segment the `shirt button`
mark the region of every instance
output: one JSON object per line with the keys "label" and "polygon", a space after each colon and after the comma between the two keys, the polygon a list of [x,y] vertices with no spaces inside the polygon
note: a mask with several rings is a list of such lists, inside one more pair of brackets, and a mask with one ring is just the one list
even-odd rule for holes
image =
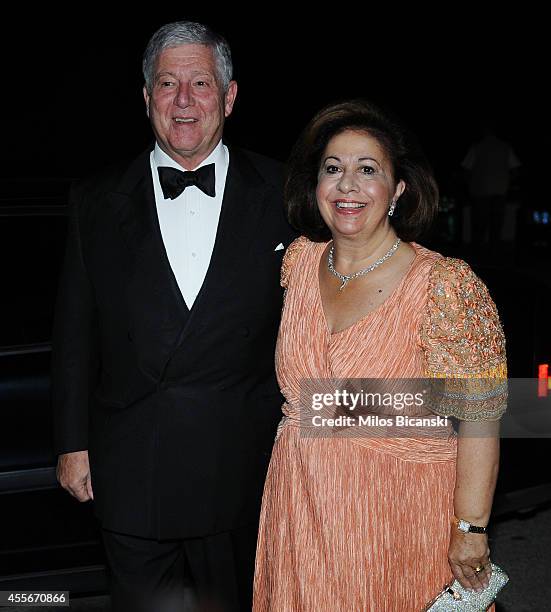
{"label": "shirt button", "polygon": [[191,210],[190,213],[191,215],[195,215],[195,211]]}
{"label": "shirt button", "polygon": [[196,257],[196,253],[194,252],[192,252],[192,257]]}

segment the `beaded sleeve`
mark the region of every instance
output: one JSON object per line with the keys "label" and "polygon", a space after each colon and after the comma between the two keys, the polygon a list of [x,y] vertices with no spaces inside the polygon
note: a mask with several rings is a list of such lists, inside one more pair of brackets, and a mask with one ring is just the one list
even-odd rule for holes
{"label": "beaded sleeve", "polygon": [[499,319],[496,307],[486,287],[465,262],[451,258],[441,258],[436,261],[430,273],[426,314],[421,329],[421,342],[425,357],[428,377],[436,379],[430,408],[438,414],[452,416],[462,420],[498,420],[506,409],[507,395],[507,371],[504,334]]}
{"label": "beaded sleeve", "polygon": [[295,263],[300,253],[301,253],[308,241],[307,237],[300,236],[289,245],[284,255],[281,268],[281,279],[280,283],[283,288],[287,289],[291,273]]}

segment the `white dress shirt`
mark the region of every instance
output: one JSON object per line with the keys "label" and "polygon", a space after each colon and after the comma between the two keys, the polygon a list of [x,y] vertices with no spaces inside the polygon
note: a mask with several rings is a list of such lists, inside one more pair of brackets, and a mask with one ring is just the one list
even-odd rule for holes
{"label": "white dress shirt", "polygon": [[208,157],[198,167],[215,163],[215,197],[206,196],[197,186],[189,186],[175,199],[165,199],[161,187],[157,168],[161,166],[169,166],[183,171],[187,170],[163,152],[157,144],[151,154],[150,158],[157,212],[163,241],[170,265],[187,306],[191,309],[204,281],[213,251],[224,192],[226,178],[229,162],[229,152],[221,140]]}

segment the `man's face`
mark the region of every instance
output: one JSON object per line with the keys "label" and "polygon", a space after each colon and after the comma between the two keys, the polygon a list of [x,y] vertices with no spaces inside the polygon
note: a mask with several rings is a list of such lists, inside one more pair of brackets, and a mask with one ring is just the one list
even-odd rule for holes
{"label": "man's face", "polygon": [[212,151],[222,136],[224,119],[231,114],[237,91],[237,84],[232,80],[225,94],[219,81],[212,49],[202,44],[186,44],[164,50],[158,57],[155,74],[150,94],[144,89],[144,96],[152,127],[159,145],[164,152],[187,169],[191,170],[197,167]]}

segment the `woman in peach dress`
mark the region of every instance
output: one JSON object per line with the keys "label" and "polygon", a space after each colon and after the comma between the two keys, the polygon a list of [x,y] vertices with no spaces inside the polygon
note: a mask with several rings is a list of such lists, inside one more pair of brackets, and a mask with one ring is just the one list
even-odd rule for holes
{"label": "woman in peach dress", "polygon": [[[419,612],[454,576],[466,587],[481,591],[487,586],[491,572],[486,528],[490,515],[499,457],[498,420],[505,408],[506,370],[504,339],[496,310],[486,288],[465,262],[444,257],[413,242],[436,213],[437,189],[425,159],[408,138],[407,133],[371,104],[357,101],[327,107],[313,119],[298,142],[291,159],[285,199],[291,223],[304,235],[289,247],[282,267],[282,283],[286,292],[276,356],[278,379],[286,401],[265,485],[257,554],[253,608],[255,612]],[[350,411],[329,404],[319,411],[312,411],[314,392],[318,399],[341,383],[347,389],[358,379],[425,379],[443,380],[436,403],[399,408],[402,416],[428,417],[419,428],[363,425]],[[459,437],[448,420],[435,418],[449,414],[459,419]],[[373,418],[395,416],[393,406],[372,413]],[[343,423],[335,418],[348,415],[353,420]]]}

